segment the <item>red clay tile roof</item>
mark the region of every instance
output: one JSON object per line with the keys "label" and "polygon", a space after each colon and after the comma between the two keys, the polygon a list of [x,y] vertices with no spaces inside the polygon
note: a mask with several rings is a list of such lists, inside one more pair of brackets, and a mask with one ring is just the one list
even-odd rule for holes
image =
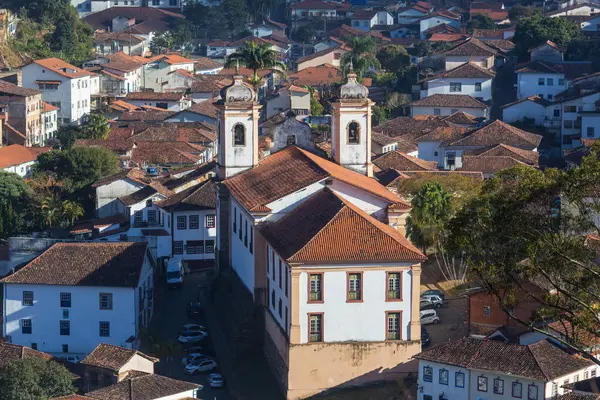
{"label": "red clay tile roof", "polygon": [[[130,19],[135,19],[135,21],[144,21],[132,28],[147,24],[154,28],[166,28],[170,25],[166,22],[171,18],[184,19],[183,15],[173,12],[153,7],[111,7],[104,10],[89,14],[82,19],[87,23],[95,30],[107,30],[110,26],[112,19],[120,15]],[[137,30],[132,29],[133,33]]]}
{"label": "red clay tile roof", "polygon": [[497,120],[485,126],[466,133],[462,138],[448,142],[446,145],[457,146],[494,146],[500,144],[504,144],[515,147],[532,149],[538,147],[542,139],[542,136],[519,129],[499,120]]}
{"label": "red clay tile roof", "polygon": [[129,349],[109,344],[101,343],[81,361],[81,364],[93,366],[108,369],[112,371],[117,372],[136,355],[138,355],[153,362],[158,362],[158,359],[147,355],[136,350]]}
{"label": "red clay tile roof", "polygon": [[289,79],[296,85],[303,86],[317,86],[328,85],[340,82],[343,80],[343,75],[341,70],[329,64],[325,64],[317,67],[309,67],[295,73],[289,75]]}
{"label": "red clay tile roof", "polygon": [[427,258],[410,243],[407,239],[391,226],[381,223],[328,189],[324,188],[306,200],[285,216],[273,223],[265,223],[260,229],[266,239],[280,255],[290,263],[317,263],[366,262],[422,262]]}
{"label": "red clay tile roof", "polygon": [[194,61],[196,60],[189,59],[176,54],[166,54],[168,55],[163,55],[155,57],[154,59],[155,61],[159,60],[163,61],[168,64],[172,65],[183,64],[188,64],[196,62]]}
{"label": "red clay tile roof", "polygon": [[194,104],[192,106],[184,111],[191,112],[201,115],[207,116],[216,119],[217,117],[217,108],[213,105],[213,101],[209,100]]}
{"label": "red clay tile roof", "polygon": [[210,70],[215,69],[221,67],[222,69],[224,65],[221,63],[219,63],[212,59],[207,57],[202,57],[194,59],[194,68],[197,70]]}
{"label": "red clay tile roof", "polygon": [[438,33],[460,33],[460,31],[452,26],[445,23],[441,24],[439,24],[432,27],[424,31],[423,33],[427,35],[432,35]]}
{"label": "red clay tile roof", "polygon": [[394,169],[400,171],[436,170],[437,170],[437,162],[433,162],[422,160],[416,157],[413,157],[398,151],[391,151],[381,155],[373,160],[373,164],[380,168],[381,170],[390,169]]}
{"label": "red clay tile roof", "polygon": [[15,344],[11,344],[6,342],[0,342],[0,368],[3,368],[11,362],[17,360],[34,357],[41,358],[46,360],[50,360],[54,357],[49,354],[45,353],[32,349],[28,347]]}
{"label": "red clay tile roof", "polygon": [[588,61],[578,62],[552,63],[545,61],[534,61],[519,65],[521,66],[515,71],[518,73],[551,73],[564,74],[566,79],[572,80],[593,73],[592,63]]}
{"label": "red clay tile roof", "polygon": [[148,185],[130,194],[125,196],[119,197],[119,200],[126,206],[130,206],[136,204],[149,198],[158,193],[166,197],[172,196],[174,193],[173,191],[167,188],[157,181],[151,181]]}
{"label": "red clay tile roof", "polygon": [[143,141],[168,142],[208,143],[217,141],[217,135],[205,126],[200,123],[190,124],[188,128],[183,125],[167,123],[168,124],[160,124],[152,125],[140,132],[134,135],[131,139],[137,143]]}
{"label": "red clay tile roof", "polygon": [[199,210],[216,209],[216,201],[217,193],[214,181],[209,180],[175,194],[164,200],[154,203],[158,206],[169,211],[182,211]]}
{"label": "red clay tile roof", "polygon": [[443,118],[442,120],[445,121],[455,124],[462,125],[473,125],[477,123],[477,121],[475,117],[467,113],[462,111],[459,111],[454,113],[449,116]]}
{"label": "red clay tile roof", "polygon": [[480,101],[469,95],[436,94],[431,95],[411,103],[408,106],[415,107],[423,106],[426,107],[445,107],[468,108],[472,108],[483,109],[488,108],[488,105],[481,101]]}
{"label": "red clay tile roof", "polygon": [[23,96],[27,97],[41,94],[41,91],[36,89],[24,88],[5,81],[0,81],[0,95],[6,94],[16,96]]}
{"label": "red clay tile roof", "polygon": [[301,64],[307,61],[309,61],[335,51],[342,51],[344,52],[348,50],[345,45],[341,45],[341,46],[332,47],[319,51],[307,56],[301,58],[297,60],[297,64]]}
{"label": "red clay tile roof", "polygon": [[48,103],[43,101],[43,107],[44,107],[42,111],[43,113],[47,113],[53,111],[59,110],[59,108],[52,105]]}
{"label": "red clay tile roof", "polygon": [[468,151],[465,152],[465,155],[472,156],[488,156],[486,157],[495,156],[503,156],[512,157],[524,163],[531,165],[537,166],[539,161],[539,153],[535,151],[521,149],[501,143],[495,146],[491,147]]}
{"label": "red clay tile roof", "polygon": [[86,76],[90,76],[93,74],[88,71],[84,69],[76,67],[60,59],[56,58],[48,58],[46,59],[34,60],[33,63],[37,64],[62,76],[69,78],[78,78]]}
{"label": "red clay tile roof", "polygon": [[459,44],[441,54],[448,56],[478,56],[483,55],[487,56],[498,55],[498,52],[478,39],[474,38],[470,38]]}
{"label": "red clay tile roof", "polygon": [[478,171],[484,174],[494,174],[499,171],[519,165],[529,165],[513,157],[507,156],[470,156],[464,155],[462,159],[462,164],[461,171]]}
{"label": "red clay tile roof", "polygon": [[118,121],[163,121],[176,113],[175,111],[170,111],[164,110],[160,111],[152,110],[138,110],[131,111],[125,111],[118,117]]}
{"label": "red clay tile roof", "polygon": [[135,35],[130,32],[120,31],[122,32],[96,32],[94,39],[94,43],[103,43],[108,42],[121,41],[133,44],[138,44],[143,42],[146,40],[143,36]]}
{"label": "red clay tile roof", "polygon": [[113,100],[109,105],[109,107],[118,111],[125,111],[123,110],[131,111],[140,110],[140,107],[134,105],[126,102],[122,100]]}
{"label": "red clay tile roof", "polygon": [[92,187],[96,188],[97,187],[115,182],[121,179],[130,179],[143,184],[150,182],[147,180],[144,172],[135,168],[134,168],[108,176],[101,178],[93,183]]}
{"label": "red clay tile roof", "polygon": [[472,35],[473,37],[478,38],[484,37],[487,38],[504,39],[504,30],[488,29],[474,29]]}
{"label": "red clay tile roof", "polygon": [[501,108],[505,108],[511,106],[527,101],[531,101],[544,107],[548,106],[549,105],[553,103],[549,101],[538,96],[529,96],[529,97],[509,103],[502,106]]}
{"label": "red clay tile roof", "polygon": [[[265,206],[270,203],[305,187],[329,177],[366,191],[392,203],[401,202],[402,200],[372,179],[347,169],[330,161],[308,152],[295,146],[289,146],[261,160],[258,166],[223,181],[238,201],[251,212],[260,206]],[[405,203],[407,210],[411,206]]]}
{"label": "red clay tile roof", "polygon": [[469,36],[459,33],[435,33],[427,40],[431,42],[436,42],[440,41],[445,42],[455,42],[460,40],[464,40],[464,39]]}
{"label": "red clay tile roof", "polygon": [[12,166],[18,165],[36,160],[37,156],[30,151],[29,148],[17,144],[13,144],[5,147],[0,147],[0,168],[6,168]]}
{"label": "red clay tile roof", "polygon": [[463,64],[459,66],[423,80],[421,81],[430,81],[435,79],[444,78],[481,78],[490,79],[494,78],[496,74],[492,71],[488,69],[483,68],[478,65],[471,62]]}
{"label": "red clay tile roof", "polygon": [[516,376],[546,382],[577,371],[586,367],[594,365],[592,362],[569,354],[545,340],[527,346],[486,339],[463,338],[459,340],[443,344],[417,354],[414,358],[422,360],[457,366],[466,368]]}
{"label": "red clay tile roof", "polygon": [[125,99],[130,100],[150,100],[173,101],[178,101],[185,97],[185,92],[129,92],[125,97]]}
{"label": "red clay tile roof", "polygon": [[13,283],[24,284],[79,286],[137,287],[148,247],[146,243],[86,243],[56,243],[15,273],[4,278],[1,282],[7,284]]}
{"label": "red clay tile roof", "polygon": [[[600,343],[600,338],[596,335],[581,329],[574,329],[569,321],[565,320],[563,321],[557,321],[549,323],[548,326],[551,329],[559,333],[569,339],[588,347],[597,347]],[[600,240],[600,238],[592,236],[588,238],[595,240]]]}
{"label": "red clay tile roof", "polygon": [[110,77],[121,81],[125,81],[126,79],[124,76],[118,75],[105,70],[103,70],[100,72]]}
{"label": "red clay tile roof", "polygon": [[452,125],[443,121],[439,118],[424,118],[398,117],[381,124],[373,127],[373,132],[380,132],[383,134],[393,137],[397,137],[399,136],[412,143],[414,139],[426,134],[439,127],[447,127]]}
{"label": "red clay tile roof", "polygon": [[387,145],[397,143],[397,139],[389,136],[377,133],[372,133],[371,136],[372,141],[381,145]]}
{"label": "red clay tile roof", "polygon": [[155,374],[145,374],[147,375],[136,376],[123,380],[116,384],[97,390],[88,393],[85,395],[97,400],[151,400],[165,398],[193,390],[198,389],[201,385],[190,382],[182,381]]}
{"label": "red clay tile roof", "polygon": [[564,48],[559,46],[555,43],[553,41],[547,40],[547,41],[537,46],[532,47],[527,51],[531,52],[534,50],[544,46],[549,46],[553,48],[562,52],[566,52]]}
{"label": "red clay tile roof", "polygon": [[204,147],[185,142],[147,141],[139,141],[136,146],[132,151],[131,160],[138,165],[147,164],[196,164],[201,160],[199,155]]}

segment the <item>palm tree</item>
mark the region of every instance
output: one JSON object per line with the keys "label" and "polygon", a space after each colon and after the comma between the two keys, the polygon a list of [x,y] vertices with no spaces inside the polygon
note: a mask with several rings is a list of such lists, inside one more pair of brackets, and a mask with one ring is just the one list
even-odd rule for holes
{"label": "palm tree", "polygon": [[341,63],[345,74],[352,68],[357,75],[361,78],[366,71],[371,67],[377,68],[381,68],[381,63],[377,60],[376,55],[377,48],[375,40],[369,36],[356,36],[345,38],[346,45],[351,48],[351,49],[342,56]]}
{"label": "palm tree", "polygon": [[41,204],[42,215],[44,220],[44,224],[51,228],[59,221],[61,214],[62,205],[59,197],[52,194],[43,198]]}
{"label": "palm tree", "polygon": [[278,59],[278,53],[274,50],[270,44],[266,43],[258,44],[253,41],[249,42],[245,42],[244,47],[240,48],[234,53],[227,57],[225,68],[235,68],[241,65],[253,70],[253,76],[250,83],[257,86],[260,81],[258,74],[258,70],[271,69],[278,74],[285,75],[283,71],[287,70],[287,66]]}
{"label": "palm tree", "polygon": [[82,206],[79,203],[69,200],[62,201],[61,210],[63,220],[63,224],[68,226],[72,226],[76,220],[84,215],[84,211]]}

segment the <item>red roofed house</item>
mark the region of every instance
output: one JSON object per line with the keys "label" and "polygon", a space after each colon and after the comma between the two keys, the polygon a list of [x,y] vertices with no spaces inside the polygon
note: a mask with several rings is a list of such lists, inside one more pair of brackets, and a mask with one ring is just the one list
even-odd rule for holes
{"label": "red roofed house", "polygon": [[185,96],[185,91],[176,91],[172,92],[130,92],[124,97],[125,101],[133,105],[141,107],[145,105],[151,106],[170,111],[178,112],[191,106],[191,100]]}
{"label": "red roofed house", "polygon": [[18,86],[8,82],[0,81],[0,107],[5,109],[4,116],[4,122],[0,122],[7,125],[5,137],[1,137],[0,142],[8,144],[17,144],[29,147],[35,145],[45,145],[44,125],[41,121],[44,108],[41,91],[34,89],[30,89]]}
{"label": "red roofed house", "polygon": [[0,169],[9,172],[15,173],[22,177],[28,177],[35,162],[36,164],[37,154],[32,152],[28,148],[21,145],[14,144],[4,147],[0,147]]}
{"label": "red roofed house", "polygon": [[292,20],[311,19],[334,19],[345,18],[347,13],[352,5],[347,3],[327,2],[320,0],[306,0],[292,5],[288,8],[290,12]]}
{"label": "red roofed house", "polygon": [[[347,83],[340,87],[339,101],[332,103],[332,159],[327,159],[295,145],[294,134],[288,135],[289,145],[259,161],[258,121],[260,108],[254,90],[244,84],[240,76],[234,77],[234,83],[224,89],[216,106],[219,110],[219,144],[217,177],[220,181],[217,208],[220,229],[217,238],[218,257],[221,267],[230,269],[227,294],[217,292],[219,306],[235,311],[229,317],[228,338],[239,347],[239,351],[261,344],[285,398],[303,398],[333,387],[397,378],[410,367],[404,365],[420,348],[420,319],[419,310],[420,264],[425,258],[404,236],[406,219],[411,206],[372,178],[371,145],[371,102],[367,88],[357,82],[355,74],[349,74]],[[246,329],[254,330],[260,341],[252,342]],[[257,310],[264,313],[264,318],[254,320]],[[371,374],[384,368],[385,374]]]}
{"label": "red roofed house", "polygon": [[354,12],[351,18],[351,25],[355,28],[366,32],[370,31],[373,26],[377,25],[381,25],[390,26],[394,24],[394,19],[392,15],[387,11],[365,10],[359,10]]}
{"label": "red roofed house", "polygon": [[305,88],[300,86],[290,85],[281,88],[274,94],[265,98],[266,104],[266,118],[268,119],[275,115],[285,112],[291,111],[297,115],[306,115],[310,114],[310,101],[311,97],[309,91]]}
{"label": "red roofed house", "polygon": [[348,49],[344,44],[339,46],[331,47],[326,49],[301,58],[297,60],[297,71],[301,71],[307,68],[320,66],[328,64],[339,68],[342,56],[345,54]]}
{"label": "red roofed house", "polygon": [[152,61],[144,66],[145,77],[143,87],[147,89],[153,89],[156,93],[176,86],[170,82],[173,78],[172,73],[178,70],[186,70],[193,74],[195,61],[194,60],[185,58],[176,54],[169,54],[165,55],[160,55],[153,58]]}
{"label": "red roofed house", "polygon": [[46,59],[36,60],[22,68],[22,85],[26,88],[41,90],[44,101],[58,108],[58,117],[61,124],[81,123],[83,117],[90,113],[91,107],[91,95],[99,90],[94,81],[98,81],[98,76],[86,70],[69,64],[57,58],[50,58]]}
{"label": "red roofed house", "polygon": [[420,27],[420,37],[423,41],[426,37],[425,32],[430,29],[436,26],[444,24],[460,30],[461,20],[461,16],[448,11],[441,10],[425,16],[418,20]]}

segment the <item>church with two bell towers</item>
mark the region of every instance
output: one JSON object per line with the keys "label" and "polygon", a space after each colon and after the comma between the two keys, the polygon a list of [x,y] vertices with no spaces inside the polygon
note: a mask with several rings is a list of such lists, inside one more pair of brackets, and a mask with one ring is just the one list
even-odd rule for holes
{"label": "church with two bell towers", "polygon": [[218,147],[217,251],[219,275],[216,287],[226,288],[215,294],[215,304],[227,310],[231,320],[230,338],[242,352],[261,348],[286,398],[291,399],[306,397],[329,388],[381,378],[372,376],[372,370],[397,368],[420,351],[419,295],[421,263],[426,257],[405,238],[405,224],[411,205],[374,180],[371,159],[371,107],[368,90],[351,70],[332,105],[331,142],[331,158],[327,159],[292,144],[259,160],[259,121],[261,108],[254,89],[238,74],[231,85],[222,89],[219,101],[215,103],[218,115]]}

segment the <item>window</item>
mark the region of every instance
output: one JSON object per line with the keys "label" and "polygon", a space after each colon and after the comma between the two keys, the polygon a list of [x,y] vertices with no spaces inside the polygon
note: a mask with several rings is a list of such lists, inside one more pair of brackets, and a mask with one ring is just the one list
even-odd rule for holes
{"label": "window", "polygon": [[169,6],[177,6],[177,0],[170,0],[169,4],[171,5]]}
{"label": "window", "polygon": [[243,124],[239,123],[233,127],[234,141],[234,146],[245,146],[245,127]]}
{"label": "window", "polygon": [[60,335],[63,336],[69,336],[70,334],[70,321],[61,320],[60,323]]}
{"label": "window", "polygon": [[558,391],[558,385],[555,381],[553,384],[552,382],[552,396],[556,396]]}
{"label": "window", "polygon": [[199,229],[199,216],[197,215],[190,215],[189,218],[189,228],[192,229]]}
{"label": "window", "polygon": [[450,83],[450,92],[461,92],[462,90],[462,84],[460,83]]}
{"label": "window", "polygon": [[271,292],[271,305],[274,309],[275,305],[275,293],[274,288]]}
{"label": "window", "polygon": [[239,239],[242,240],[242,215],[240,211],[239,218]]}
{"label": "window", "polygon": [[174,241],[173,244],[173,254],[183,254],[183,241]]}
{"label": "window", "polygon": [[547,78],[546,82],[547,86],[553,86],[554,84],[554,79],[552,78]]}
{"label": "window", "polygon": [[22,298],[22,305],[25,306],[33,306],[33,302],[34,300],[32,291],[23,291]]}
{"label": "window", "polygon": [[536,385],[532,384],[528,385],[528,400],[537,400],[538,398],[538,388]]}
{"label": "window", "polygon": [[148,199],[146,202],[146,207],[151,207],[153,203],[153,200],[152,199]]}
{"label": "window", "polygon": [[278,304],[278,309],[279,317],[281,318],[283,317],[282,312],[283,307],[282,306],[282,300],[280,297]]}
{"label": "window", "polygon": [[433,372],[433,368],[428,366],[425,366],[423,369],[423,380],[426,382],[432,382]]}
{"label": "window", "polygon": [[323,302],[323,274],[321,273],[309,274],[309,298],[308,302]]}
{"label": "window", "polygon": [[288,308],[286,305],[285,310],[285,328],[286,334],[288,331],[288,325],[289,327],[288,318],[289,318],[288,315]]}
{"label": "window", "polygon": [[387,272],[387,295],[386,300],[402,300],[401,295],[401,273],[397,272],[391,273]]}
{"label": "window", "polygon": [[32,332],[32,323],[31,319],[23,319],[22,318],[21,323],[22,334],[31,334]]}
{"label": "window", "polygon": [[553,112],[553,116],[556,117],[560,117],[560,109],[554,109]]}
{"label": "window", "polygon": [[573,127],[573,121],[571,120],[564,120],[564,128],[569,128],[569,129]]}
{"label": "window", "polygon": [[562,78],[558,79],[558,85],[560,86],[564,86],[565,82],[566,81]]}
{"label": "window", "polygon": [[204,252],[204,243],[201,239],[196,241],[187,241],[186,244],[186,253],[189,254],[203,254]]}
{"label": "window", "polygon": [[236,216],[237,214],[237,210],[234,206],[233,217],[233,232],[236,233],[237,233],[237,220]]}
{"label": "window", "polygon": [[386,322],[387,326],[386,335],[386,340],[401,340],[401,311],[386,311]]}
{"label": "window", "polygon": [[155,224],[156,222],[156,210],[148,210],[147,212],[148,224],[151,225]]}
{"label": "window", "polygon": [[250,237],[249,250],[252,255],[253,253],[253,228],[254,227],[250,226]]}
{"label": "window", "polygon": [[71,306],[71,293],[60,293],[60,307],[65,308],[70,308]]}
{"label": "window", "polygon": [[439,108],[434,108],[434,115],[439,116],[441,115],[441,112]]}
{"label": "window", "polygon": [[206,227],[209,228],[214,228],[215,226],[215,215],[213,214],[209,214],[211,215],[206,215]]}
{"label": "window", "polygon": [[595,135],[595,128],[593,127],[587,127],[586,134],[587,137],[594,137]]}
{"label": "window", "polygon": [[211,254],[214,253],[214,240],[206,240],[205,243],[205,251],[207,254]]}
{"label": "window", "polygon": [[552,100],[553,98],[553,94],[547,94],[547,98],[548,100]]}
{"label": "window", "polygon": [[362,301],[362,287],[361,283],[362,277],[362,272],[360,273],[348,273],[347,278],[347,302],[356,301]]}
{"label": "window", "polygon": [[143,222],[143,218],[142,211],[136,211],[134,214],[134,223],[135,225],[139,225]]}
{"label": "window", "polygon": [[246,219],[244,222],[244,246],[247,247],[248,245],[248,222]]}
{"label": "window", "polygon": [[495,379],[494,380],[494,388],[493,390],[495,394],[503,394],[504,392],[504,383],[503,379],[497,378]]}
{"label": "window", "polygon": [[280,258],[279,263],[279,284],[280,290],[282,287],[282,262]]}
{"label": "window", "polygon": [[448,385],[448,379],[449,373],[447,369],[440,369],[439,372],[439,384],[444,385]]}
{"label": "window", "polygon": [[295,145],[296,143],[296,136],[294,135],[288,135],[286,139],[286,144],[289,145]]}
{"label": "window", "polygon": [[487,305],[485,306],[483,306],[483,316],[486,317],[490,317],[491,315],[491,306]]}
{"label": "window", "polygon": [[359,144],[360,142],[360,126],[357,122],[353,121],[348,124],[347,130],[348,136],[348,143],[351,144]]}
{"label": "window", "polygon": [[464,388],[465,378],[465,374],[462,372],[456,372],[455,375],[455,386],[460,388]]}
{"label": "window", "polygon": [[484,376],[480,376],[478,377],[477,378],[477,387],[478,391],[485,392],[489,391],[488,390],[488,378]]}
{"label": "window", "polygon": [[288,297],[288,293],[289,277],[289,271],[287,266],[286,265],[285,272],[285,285],[284,289],[285,293],[285,296]]}
{"label": "window", "polygon": [[180,230],[185,230],[186,228],[186,216],[178,216],[177,219],[177,229]]}
{"label": "window", "polygon": [[584,380],[589,378],[589,373],[588,371],[584,371]]}
{"label": "window", "polygon": [[477,92],[481,92],[482,90],[482,83],[477,82],[476,84],[475,82],[475,86],[474,91]]}
{"label": "window", "polygon": [[110,322],[106,321],[100,321],[99,324],[99,336],[102,337],[109,337],[110,335]]}
{"label": "window", "polygon": [[573,113],[577,112],[577,107],[573,105],[565,105],[564,107],[564,111],[565,113],[570,112],[568,113]]}
{"label": "window", "polygon": [[522,396],[522,384],[519,382],[513,382],[512,385],[512,397],[517,398],[521,398]]}
{"label": "window", "polygon": [[100,293],[99,297],[100,309],[101,310],[112,310],[113,306],[113,301],[112,294],[110,293]]}
{"label": "window", "polygon": [[68,319],[69,317],[69,309],[63,309],[62,311],[63,315],[63,319]]}
{"label": "window", "polygon": [[309,314],[308,319],[309,317],[309,342],[323,342],[323,313],[319,314]]}
{"label": "window", "polygon": [[540,86],[544,86],[545,84],[545,79],[543,78],[539,78],[538,81],[538,85]]}

